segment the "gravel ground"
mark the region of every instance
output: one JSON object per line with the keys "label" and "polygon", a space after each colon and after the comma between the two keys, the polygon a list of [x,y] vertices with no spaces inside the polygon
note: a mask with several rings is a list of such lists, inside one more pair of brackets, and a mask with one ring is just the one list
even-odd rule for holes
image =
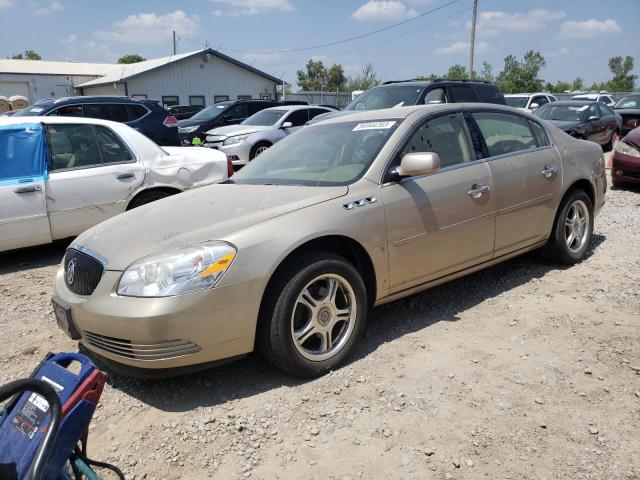
{"label": "gravel ground", "polygon": [[[257,355],[207,372],[161,381],[141,381],[112,374],[93,422],[89,447],[91,456],[120,465],[130,478],[163,478],[356,479],[361,478],[640,479],[640,189],[608,191],[606,205],[597,220],[591,257],[573,268],[559,269],[543,262],[536,252],[423,293],[375,309],[365,335],[348,365],[320,379],[301,382],[274,369]],[[59,244],[0,256],[0,384],[27,375],[47,351],[74,350],[78,347],[57,329],[50,305],[52,278],[66,246]]]}

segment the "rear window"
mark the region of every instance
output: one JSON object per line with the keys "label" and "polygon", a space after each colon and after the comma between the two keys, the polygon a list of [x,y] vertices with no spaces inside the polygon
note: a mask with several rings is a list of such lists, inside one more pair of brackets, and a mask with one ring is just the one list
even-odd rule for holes
{"label": "rear window", "polygon": [[465,86],[459,86],[455,85],[450,87],[453,97],[454,101],[459,103],[468,102],[474,102],[478,101],[477,97],[475,93],[471,87]]}
{"label": "rear window", "polygon": [[139,119],[148,113],[148,110],[144,106],[140,105],[133,104],[129,104],[127,107],[127,113],[128,121],[134,121]]}

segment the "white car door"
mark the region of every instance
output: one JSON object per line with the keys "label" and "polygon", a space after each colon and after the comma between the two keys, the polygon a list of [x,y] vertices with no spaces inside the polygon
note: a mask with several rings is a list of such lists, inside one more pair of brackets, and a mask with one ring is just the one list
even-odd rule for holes
{"label": "white car door", "polygon": [[38,124],[8,124],[0,127],[0,251],[48,243],[52,240],[46,211],[44,182],[45,170],[45,155],[42,126]]}
{"label": "white car door", "polygon": [[47,131],[51,151],[50,174],[46,183],[47,197],[47,206],[53,239],[64,238],[77,235],[88,228],[125,211],[130,196],[144,181],[144,168],[133,152],[115,132],[105,125],[79,124],[48,124]]}

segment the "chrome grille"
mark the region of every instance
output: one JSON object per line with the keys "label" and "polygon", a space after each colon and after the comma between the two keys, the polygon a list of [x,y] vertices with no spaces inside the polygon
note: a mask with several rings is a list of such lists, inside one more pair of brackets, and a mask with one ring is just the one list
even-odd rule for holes
{"label": "chrome grille", "polygon": [[77,250],[70,248],[65,252],[64,265],[64,276],[66,285],[73,293],[86,296],[91,295],[97,286],[104,272],[104,266],[98,259]]}
{"label": "chrome grille", "polygon": [[176,340],[150,344],[136,343],[126,339],[122,339],[100,335],[86,331],[82,333],[87,342],[91,345],[116,355],[128,358],[143,360],[160,360],[173,358],[199,352],[202,349],[197,345],[189,341],[183,340]]}

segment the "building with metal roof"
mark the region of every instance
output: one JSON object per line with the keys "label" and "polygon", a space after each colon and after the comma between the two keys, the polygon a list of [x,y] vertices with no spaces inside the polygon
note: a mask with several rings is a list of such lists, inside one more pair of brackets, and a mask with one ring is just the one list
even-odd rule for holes
{"label": "building with metal roof", "polygon": [[157,99],[167,106],[181,104],[208,106],[219,101],[251,98],[276,99],[276,87],[282,80],[212,49],[209,48],[155,59],[132,64],[105,64],[4,59],[0,61],[0,96],[23,95],[33,103],[44,98],[78,95],[115,95],[139,98]]}

